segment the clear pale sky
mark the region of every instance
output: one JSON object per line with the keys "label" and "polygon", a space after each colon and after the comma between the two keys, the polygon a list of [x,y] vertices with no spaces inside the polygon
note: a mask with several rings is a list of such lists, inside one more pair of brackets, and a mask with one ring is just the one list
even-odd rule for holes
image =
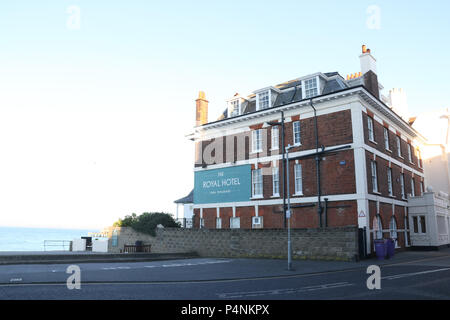
{"label": "clear pale sky", "polygon": [[446,1],[252,1],[99,1],[86,0],[29,1],[1,1],[0,13],[0,226],[28,226],[72,228],[102,228],[131,212],[160,211],[175,213],[174,200],[184,196],[193,188],[194,145],[184,137],[193,128],[195,117],[195,101],[199,90],[205,91],[210,104],[210,120],[215,120],[225,107],[225,100],[235,93],[248,94],[254,90],[316,72],[339,71],[343,76],[360,71],[358,55],[365,43],[377,60],[378,76],[386,91],[393,87],[401,87],[406,91],[411,114],[437,108],[450,107],[448,97],[450,66],[449,58],[450,4]]}

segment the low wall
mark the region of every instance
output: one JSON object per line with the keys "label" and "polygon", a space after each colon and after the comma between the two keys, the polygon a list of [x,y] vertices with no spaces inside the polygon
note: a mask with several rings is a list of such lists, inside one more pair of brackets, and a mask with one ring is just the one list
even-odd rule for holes
{"label": "low wall", "polygon": [[[108,246],[110,252],[121,252],[125,244],[133,244],[137,241],[152,245],[152,253],[172,253],[195,252],[204,257],[237,257],[260,258],[287,258],[287,229],[195,229],[171,228],[157,229],[155,237],[137,232],[130,228],[117,228],[111,227],[107,229],[109,241]],[[356,226],[340,227],[316,229],[291,229],[291,241],[294,259],[311,259],[352,261],[358,258],[358,230]],[[117,235],[117,246],[112,246],[112,235],[115,228]]]}

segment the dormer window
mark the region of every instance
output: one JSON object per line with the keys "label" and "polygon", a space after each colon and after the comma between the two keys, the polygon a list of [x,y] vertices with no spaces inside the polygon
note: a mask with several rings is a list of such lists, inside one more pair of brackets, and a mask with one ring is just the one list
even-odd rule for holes
{"label": "dormer window", "polygon": [[255,94],[256,110],[257,111],[264,110],[272,107],[273,106],[275,101],[276,101],[276,97],[280,92],[280,90],[274,87],[267,87],[254,91],[253,93]]}
{"label": "dormer window", "polygon": [[234,99],[236,100],[232,100],[231,99],[229,108],[230,112],[230,116],[232,117],[240,115],[240,103],[239,99]]}
{"label": "dormer window", "polygon": [[267,91],[266,91],[259,93],[258,94],[258,110],[261,110],[266,109],[270,107],[270,97],[268,89]]}
{"label": "dormer window", "polygon": [[315,77],[304,81],[305,94],[305,98],[310,98],[318,95],[318,90],[317,77]]}

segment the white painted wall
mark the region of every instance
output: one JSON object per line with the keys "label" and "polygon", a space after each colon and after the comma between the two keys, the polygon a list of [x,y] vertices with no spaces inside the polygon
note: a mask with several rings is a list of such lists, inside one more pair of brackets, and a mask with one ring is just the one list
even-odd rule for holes
{"label": "white painted wall", "polygon": [[[423,196],[407,198],[408,200],[410,235],[412,246],[440,246],[450,244],[450,232],[448,223],[450,216],[449,204],[450,205],[448,196],[439,195],[432,192],[425,192]],[[413,217],[425,216],[426,226],[426,233],[415,233],[414,230]]]}
{"label": "white painted wall", "polygon": [[77,238],[72,240],[72,251],[86,251],[86,239],[79,239]]}

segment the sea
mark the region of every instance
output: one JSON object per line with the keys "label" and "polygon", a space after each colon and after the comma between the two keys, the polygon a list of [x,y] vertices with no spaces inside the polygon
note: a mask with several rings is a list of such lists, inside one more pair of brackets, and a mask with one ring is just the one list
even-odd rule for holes
{"label": "sea", "polygon": [[[8,227],[0,227],[0,251],[55,251],[68,250],[68,242],[64,242],[65,246],[61,240],[71,241],[74,239],[78,239],[83,236],[88,236],[92,232],[96,233],[100,230],[90,229],[63,229],[41,228]],[[44,249],[44,241],[46,241],[46,245]],[[47,241],[49,240],[58,240],[56,241]]]}

